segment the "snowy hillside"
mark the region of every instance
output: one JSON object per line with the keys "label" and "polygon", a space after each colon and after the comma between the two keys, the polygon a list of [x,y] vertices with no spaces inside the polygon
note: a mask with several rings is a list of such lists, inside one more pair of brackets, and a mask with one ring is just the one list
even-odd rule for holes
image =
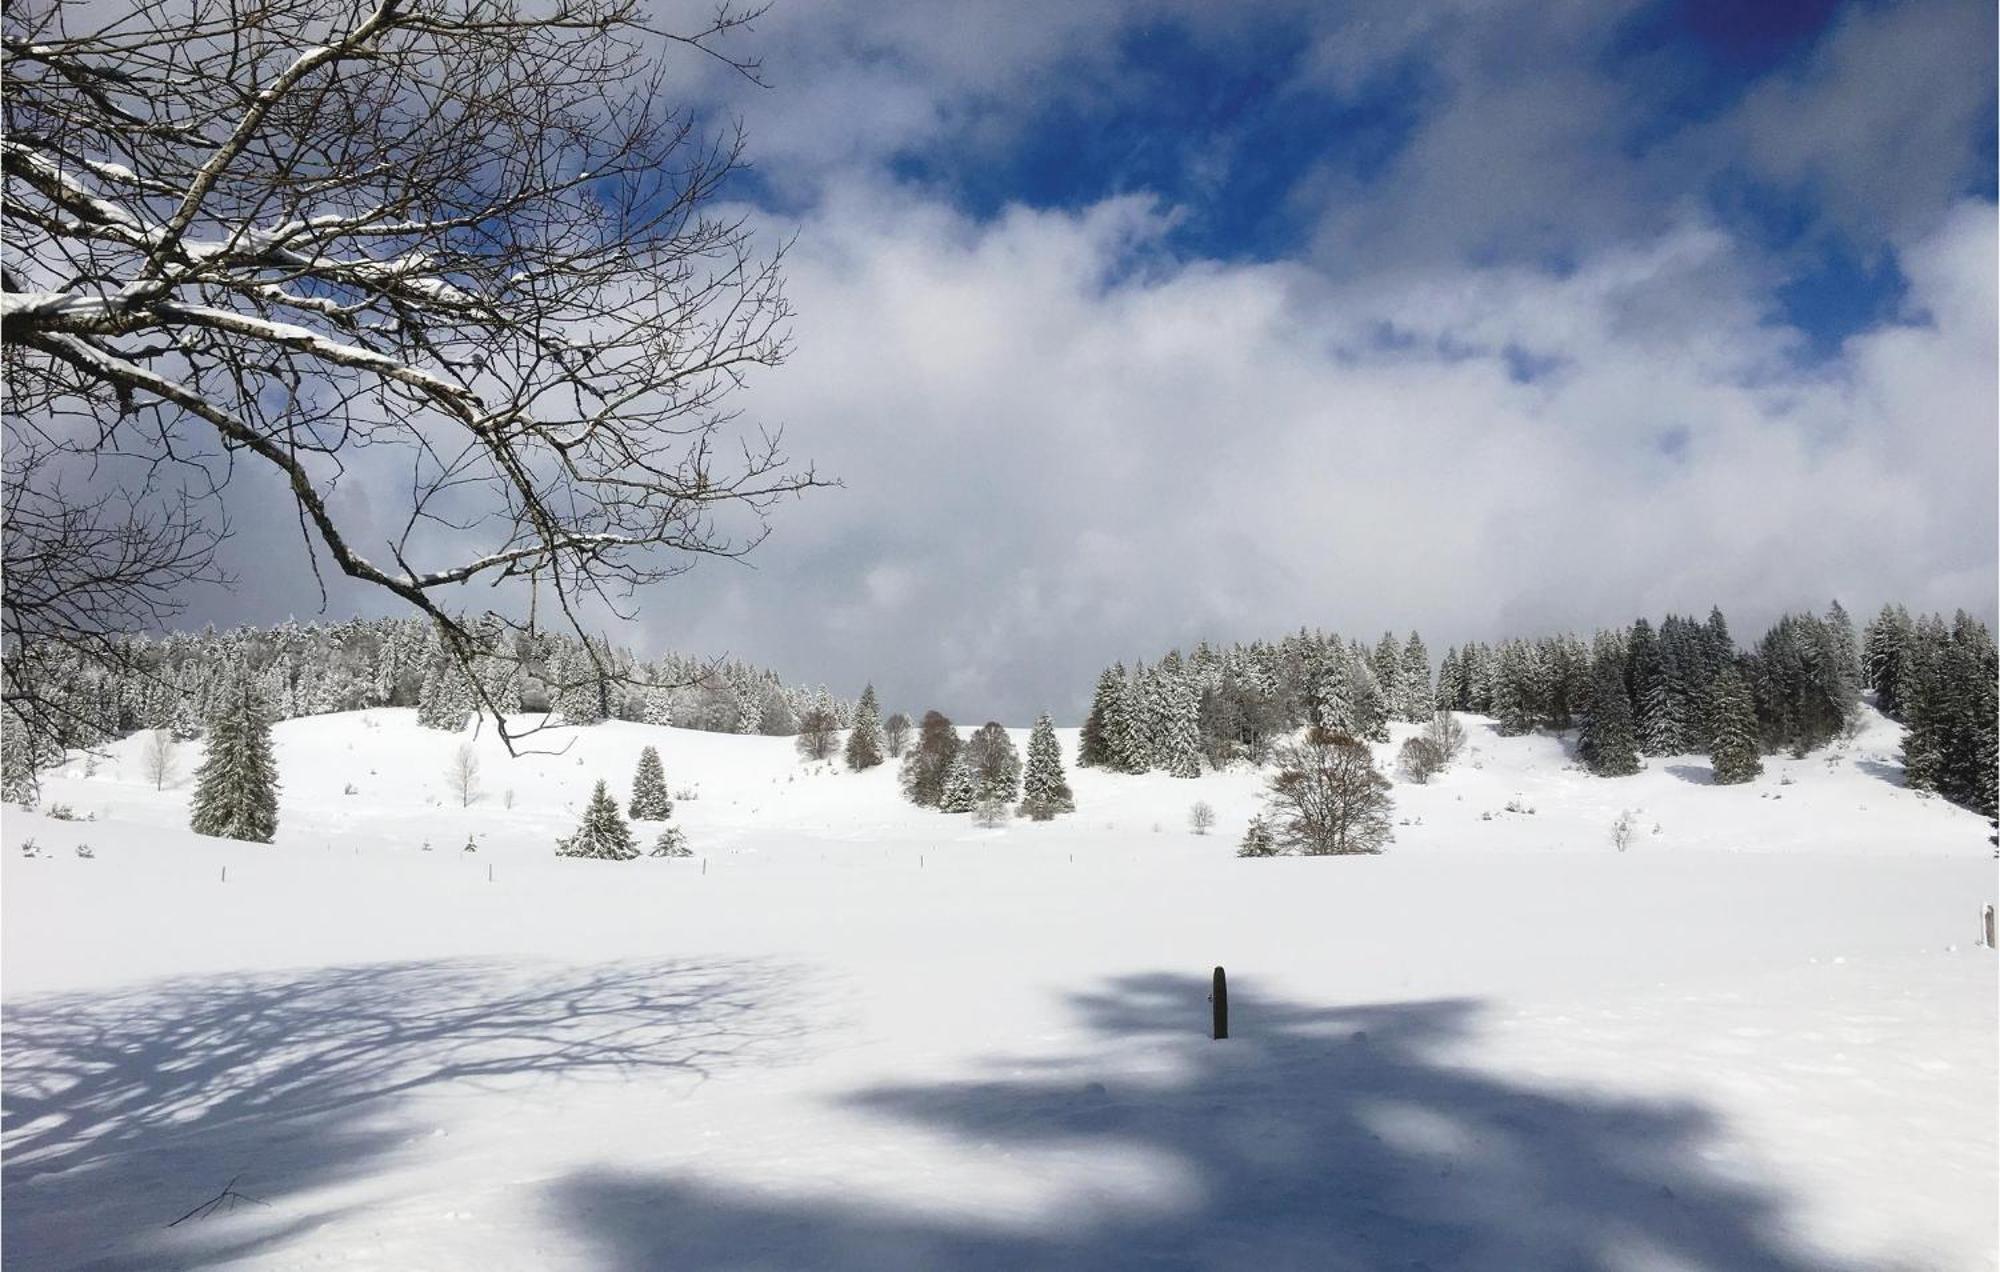
{"label": "snowy hillside", "polygon": [[[1590,778],[1550,736],[1504,738],[1471,717],[1469,754],[1427,787],[1396,783],[1396,841],[1381,858],[1235,860],[1263,778],[1247,768],[1188,780],[1071,770],[1076,815],[988,830],[901,801],[893,763],[859,775],[798,759],[789,740],[609,723],[542,739],[561,752],[510,759],[481,735],[478,799],[462,807],[446,776],[461,737],[416,727],[413,711],[383,709],[279,723],[280,832],[271,846],[198,838],[185,829],[194,744],[163,791],[146,779],[137,737],[46,776],[42,812],[5,811],[5,1260],[19,1267],[935,1268],[940,1267],[1992,1268],[1995,1263],[1995,957],[1971,944],[1995,874],[1983,819],[1899,786],[1899,727],[1870,712],[1853,738],[1737,787],[1711,787],[1704,758],[1655,760],[1630,779]],[[694,858],[610,863],[553,856],[598,778],[622,796],[644,745],[658,746]],[[1233,1038],[1207,1038],[1209,969],[1231,973]],[[1197,798],[1220,814],[1210,836],[1186,829]],[[1627,852],[1610,844],[1621,811],[1639,828]],[[168,1224],[232,1188],[244,1199]]]}

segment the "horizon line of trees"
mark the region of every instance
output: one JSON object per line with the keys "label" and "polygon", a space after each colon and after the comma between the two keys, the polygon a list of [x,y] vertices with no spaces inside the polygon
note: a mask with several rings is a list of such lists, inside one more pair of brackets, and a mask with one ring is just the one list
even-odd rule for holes
{"label": "horizon line of trees", "polygon": [[1908,726],[1903,753],[1908,784],[1994,817],[2000,678],[1992,632],[1965,612],[1912,619],[1903,606],[1888,604],[1861,634],[1837,600],[1822,614],[1785,614],[1749,649],[1738,648],[1719,607],[1704,620],[1678,614],[1599,631],[1588,641],[1572,632],[1450,647],[1434,667],[1420,633],[1385,634],[1373,645],[1306,628],[1277,640],[1171,650],[1152,665],[1116,663],[1099,674],[1076,763],[1115,772],[1161,771],[1186,778],[1239,761],[1264,765],[1278,741],[1312,726],[1365,741],[1387,742],[1390,723],[1425,724],[1438,710],[1489,716],[1503,735],[1578,730],[1578,757],[1597,775],[1638,772],[1644,756],[1709,754],[1719,783],[1747,782],[1761,771],[1761,756],[1782,751],[1801,756],[1847,733],[1867,692],[1885,715]]}
{"label": "horizon line of trees", "polygon": [[31,723],[9,703],[0,713],[0,783],[7,799],[25,798],[38,771],[59,761],[67,750],[95,747],[140,731],[161,730],[182,741],[204,735],[240,680],[255,693],[270,721],[381,707],[414,707],[423,726],[453,731],[464,728],[485,701],[579,726],[613,719],[735,734],[793,735],[808,718],[846,729],[859,705],[819,687],[786,685],[775,672],[738,660],[711,662],[670,651],[646,661],[627,649],[550,633],[530,637],[494,628],[482,655],[472,660],[478,691],[433,624],[422,618],[386,618],[123,636],[116,657],[89,658],[56,644],[7,650],[14,680],[32,684],[40,702],[51,707]]}

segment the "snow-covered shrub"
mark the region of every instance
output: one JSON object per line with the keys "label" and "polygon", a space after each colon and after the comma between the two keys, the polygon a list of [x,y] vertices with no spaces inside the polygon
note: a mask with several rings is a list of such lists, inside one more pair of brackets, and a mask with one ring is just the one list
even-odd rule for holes
{"label": "snow-covered shrub", "polygon": [[983,828],[995,828],[1004,824],[1008,815],[1008,804],[996,796],[989,795],[976,801],[973,811],[974,823]]}
{"label": "snow-covered shrub", "polygon": [[1616,850],[1622,853],[1628,849],[1631,843],[1635,827],[1634,820],[1629,810],[1622,810],[1614,822],[1611,831],[1611,841]]}
{"label": "snow-covered shrub", "polygon": [[44,811],[46,816],[56,820],[69,821],[74,821],[78,819],[73,809],[67,804],[56,802],[48,805]]}
{"label": "snow-covered shrub", "polygon": [[687,844],[684,831],[675,825],[664,828],[654,842],[648,855],[653,857],[684,858],[694,855]]}
{"label": "snow-covered shrub", "polygon": [[88,843],[78,843],[75,848],[75,854],[78,858],[87,860],[94,859],[95,855],[94,851]]}

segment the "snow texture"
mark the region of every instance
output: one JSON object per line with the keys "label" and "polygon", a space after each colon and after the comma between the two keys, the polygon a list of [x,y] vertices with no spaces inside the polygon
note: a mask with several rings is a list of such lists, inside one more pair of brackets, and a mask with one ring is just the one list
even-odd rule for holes
{"label": "snow texture", "polygon": [[[43,797],[90,821],[8,809],[4,821],[4,1261],[9,1268],[636,1268],[1991,1269],[1995,1263],[1995,957],[1973,943],[1995,874],[1982,820],[1898,785],[1897,728],[1870,712],[1858,737],[1737,786],[1711,786],[1705,759],[1669,756],[1624,779],[1586,776],[1561,738],[1498,738],[1490,721],[1467,717],[1468,751],[1427,786],[1396,785],[1396,843],[1381,858],[1240,860],[1233,854],[1264,777],[1247,767],[1189,780],[1074,767],[1076,731],[1059,731],[1078,812],[989,829],[902,800],[895,770],[800,762],[789,741],[610,722],[573,733],[566,752],[508,761],[489,728],[476,737],[485,795],[461,809],[446,782],[457,735],[389,709],[285,721],[274,730],[283,793],[275,844],[207,840],[187,832],[188,777],[154,791],[136,737],[49,776]],[[692,857],[571,861],[553,853],[601,777],[619,800],[644,745],[659,747]],[[1215,964],[1230,972],[1231,1039],[1210,1041],[1206,990]],[[1216,834],[1188,834],[1184,810],[1198,797],[1218,810]],[[1609,829],[1628,809],[1638,832],[1621,854]],[[1413,726],[1391,725],[1383,766]]]}

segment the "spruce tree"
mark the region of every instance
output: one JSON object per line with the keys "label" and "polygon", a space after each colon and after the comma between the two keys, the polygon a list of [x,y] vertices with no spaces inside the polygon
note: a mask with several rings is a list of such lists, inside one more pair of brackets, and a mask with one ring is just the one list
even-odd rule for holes
{"label": "spruce tree", "polygon": [[1020,813],[1037,821],[1047,821],[1059,814],[1074,812],[1074,799],[1063,770],[1060,745],[1050,716],[1045,713],[1038,717],[1029,737]]}
{"label": "spruce tree", "polygon": [[1201,771],[1201,734],[1199,720],[1199,702],[1188,676],[1174,674],[1164,666],[1155,678],[1158,727],[1152,750],[1156,766],[1173,776],[1183,778],[1199,778]]}
{"label": "spruce tree", "polygon": [[1118,713],[1118,699],[1123,689],[1122,677],[1113,669],[1107,667],[1100,673],[1090,710],[1081,732],[1077,762],[1079,767],[1115,768],[1111,748],[1111,727]]}
{"label": "spruce tree", "polygon": [[1274,833],[1267,818],[1260,814],[1250,819],[1236,854],[1239,857],[1269,857],[1278,855],[1278,848]]}
{"label": "spruce tree", "polygon": [[225,688],[208,723],[205,759],[197,772],[191,804],[191,829],[197,834],[270,843],[276,831],[278,785],[268,717],[265,708],[248,679],[238,673]]}
{"label": "spruce tree", "polygon": [[1755,704],[1748,684],[1734,664],[1724,667],[1715,680],[1710,703],[1711,735],[1709,753],[1714,780],[1719,785],[1738,784],[1750,781],[1762,773],[1762,769]]}
{"label": "spruce tree", "polygon": [[971,812],[980,799],[978,782],[963,750],[954,756],[946,773],[938,805],[939,811],[947,813],[962,813]]}
{"label": "spruce tree", "polygon": [[1590,771],[1600,776],[1625,776],[1641,771],[1631,703],[1627,695],[1625,669],[1613,650],[1601,648],[1594,660],[1592,697],[1579,737],[1578,752]]}
{"label": "spruce tree", "polygon": [[558,841],[556,851],[559,856],[609,860],[628,860],[640,856],[630,829],[603,780],[599,780],[584,813],[578,831]]}
{"label": "spruce tree", "polygon": [[1431,680],[1428,652],[1418,633],[1412,629],[1402,651],[1399,673],[1399,693],[1398,718],[1406,722],[1422,722],[1430,719],[1435,710]]}
{"label": "spruce tree", "polygon": [[665,820],[672,815],[672,803],[668,790],[661,759],[656,748],[650,745],[643,748],[636,767],[628,811],[633,820],[654,821]]}
{"label": "spruce tree", "polygon": [[474,707],[474,696],[462,670],[449,655],[442,655],[432,661],[420,689],[417,704],[417,723],[423,727],[453,732],[463,729]]}
{"label": "spruce tree", "polygon": [[852,771],[861,771],[882,764],[884,756],[884,743],[876,695],[872,683],[867,685],[856,708],[844,751],[845,762]]}

